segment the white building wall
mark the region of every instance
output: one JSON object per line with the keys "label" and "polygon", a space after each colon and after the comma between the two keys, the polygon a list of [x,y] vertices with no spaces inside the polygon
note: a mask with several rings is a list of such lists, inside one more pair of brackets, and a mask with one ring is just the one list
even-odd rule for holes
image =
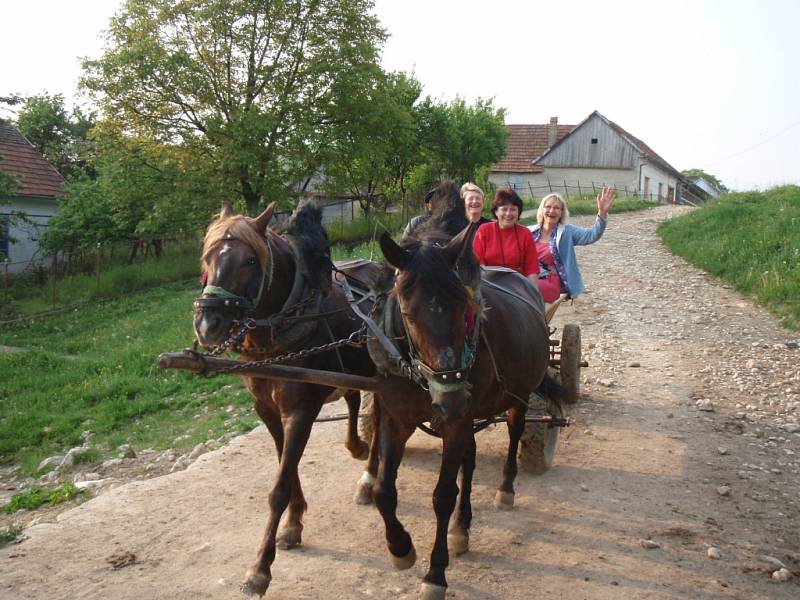
{"label": "white building wall", "polygon": [[57,203],[51,199],[24,199],[15,198],[0,206],[0,211],[4,214],[24,212],[29,223],[15,219],[9,230],[10,238],[17,240],[9,245],[9,272],[14,273],[22,272],[29,267],[31,261],[44,262],[49,258],[41,255],[38,244],[39,237],[45,231],[48,221],[57,213]]}
{"label": "white building wall", "polygon": [[[649,199],[674,202],[675,198],[668,198],[668,191],[671,186],[675,191],[678,181],[676,176],[672,175],[652,164],[644,163],[641,167],[640,188],[642,194],[646,195]],[[660,199],[658,195],[659,183],[662,183],[662,193]],[[649,182],[648,189],[645,191],[645,178],[649,178]]]}

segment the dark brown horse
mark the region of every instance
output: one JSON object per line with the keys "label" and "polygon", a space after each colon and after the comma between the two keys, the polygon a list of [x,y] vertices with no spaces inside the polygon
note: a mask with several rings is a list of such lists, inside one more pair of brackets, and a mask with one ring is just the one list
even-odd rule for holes
{"label": "dark brown horse", "polygon": [[[195,303],[195,330],[198,341],[207,349],[218,351],[238,346],[243,360],[261,360],[305,349],[313,349],[348,337],[360,329],[361,323],[352,312],[341,286],[332,282],[330,256],[319,209],[308,204],[298,208],[279,234],[267,228],[274,209],[272,204],[256,219],[234,214],[229,206],[224,206],[219,218],[210,225],[204,240],[202,268],[208,279],[202,295]],[[269,516],[255,563],[248,571],[241,590],[247,594],[264,594],[271,580],[271,568],[279,540],[286,548],[301,544],[302,518],[307,507],[298,475],[298,464],[322,405],[343,395],[343,390],[310,384],[245,377],[245,382],[255,401],[255,408],[274,439],[279,462],[277,478],[269,496]],[[365,348],[344,344],[339,347],[294,358],[282,364],[331,371],[345,371],[357,375],[372,376],[376,370]],[[350,391],[345,393],[350,419],[347,431],[346,446],[354,457],[365,458],[368,446],[357,437],[359,393]],[[379,268],[372,263],[349,269],[350,274],[365,279],[372,277]],[[280,519],[288,506],[288,515],[280,534],[278,530]],[[363,307],[369,312],[371,303]]]}
{"label": "dark brown horse", "polygon": [[[544,382],[549,358],[548,333],[541,294],[522,276],[512,272],[481,273],[471,249],[470,227],[454,238],[442,237],[435,229],[422,235],[422,240],[405,240],[401,247],[384,234],[380,245],[391,269],[384,274],[383,292],[388,293],[381,323],[389,336],[407,340],[406,354],[430,392],[424,395],[383,393],[377,398],[380,411],[379,437],[380,463],[372,496],[384,520],[388,547],[396,568],[410,568],[417,556],[410,536],[396,516],[397,492],[395,481],[407,441],[418,425],[429,420],[442,440],[442,457],[439,478],[432,497],[437,524],[430,566],[423,581],[421,598],[440,600],[445,597],[449,547],[457,555],[467,551],[472,514],[470,498],[476,451],[473,422],[507,411],[510,440],[501,484],[494,499],[496,508],[513,507],[519,441],[524,429],[527,398]],[[382,346],[371,340],[369,348],[381,370],[392,370],[384,359]],[[459,468],[462,472],[461,491],[455,520],[448,533],[448,525],[457,502]]]}

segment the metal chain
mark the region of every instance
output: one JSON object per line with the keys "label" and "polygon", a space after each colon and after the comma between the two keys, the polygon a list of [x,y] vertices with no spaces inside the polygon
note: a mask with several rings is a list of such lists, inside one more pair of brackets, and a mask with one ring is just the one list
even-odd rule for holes
{"label": "metal chain", "polygon": [[363,335],[366,331],[366,324],[352,333],[346,338],[336,340],[320,346],[304,349],[257,361],[241,361],[239,364],[215,370],[213,374],[222,373],[230,373],[246,369],[253,367],[264,366],[280,362],[304,358],[316,354],[346,346],[350,346],[357,347],[363,345]]}

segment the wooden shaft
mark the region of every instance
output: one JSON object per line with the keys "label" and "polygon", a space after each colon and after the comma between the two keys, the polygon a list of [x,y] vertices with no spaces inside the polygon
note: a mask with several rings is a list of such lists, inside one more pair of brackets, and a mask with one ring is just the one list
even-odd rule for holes
{"label": "wooden shaft", "polygon": [[[386,386],[398,384],[394,378],[370,377],[275,364],[254,366],[238,369],[230,374],[284,381],[294,381],[355,390],[362,390],[380,393]],[[180,353],[162,353],[158,360],[158,366],[163,369],[175,369],[199,373],[213,373],[223,369],[240,365],[241,361],[202,356],[188,352]]]}

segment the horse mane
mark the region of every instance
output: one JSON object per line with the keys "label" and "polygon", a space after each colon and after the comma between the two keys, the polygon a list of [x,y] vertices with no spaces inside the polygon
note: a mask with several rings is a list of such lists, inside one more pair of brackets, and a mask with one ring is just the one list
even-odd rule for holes
{"label": "horse mane", "polygon": [[310,286],[316,289],[329,289],[331,285],[331,257],[327,234],[322,225],[322,210],[317,204],[311,201],[301,201],[289,218],[279,227],[278,231],[281,235],[293,248],[300,272],[304,275]]}
{"label": "horse mane", "polygon": [[431,218],[421,225],[414,236],[421,240],[433,233],[439,236],[444,235],[450,238],[454,237],[469,224],[459,189],[452,180],[444,180],[437,186],[431,199],[431,204],[433,209]]}
{"label": "horse mane", "polygon": [[201,258],[201,268],[207,271],[206,258],[208,253],[215,245],[226,239],[234,238],[243,242],[250,246],[256,254],[262,272],[266,272],[268,257],[268,249],[261,234],[254,229],[253,225],[254,219],[239,214],[226,217],[220,217],[211,223],[204,237]]}

